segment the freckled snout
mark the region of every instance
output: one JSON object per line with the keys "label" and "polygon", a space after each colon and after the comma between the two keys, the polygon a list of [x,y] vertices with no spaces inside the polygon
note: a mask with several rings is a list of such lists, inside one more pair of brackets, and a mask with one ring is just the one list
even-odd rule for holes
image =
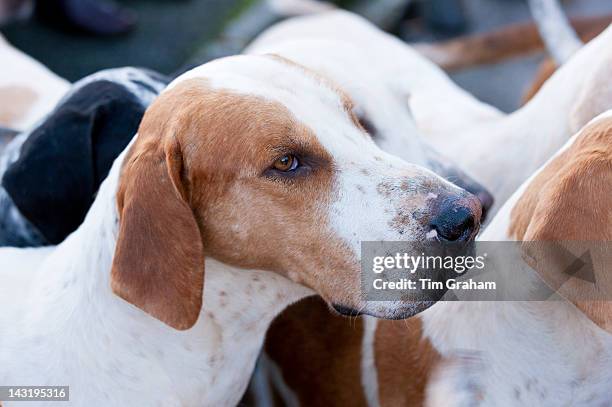
{"label": "freckled snout", "polygon": [[437,206],[434,217],[430,220],[430,226],[437,234],[438,240],[450,242],[466,242],[473,239],[479,231],[482,213],[482,208],[481,203],[477,197],[471,194],[463,194],[461,195],[440,197],[436,204]]}

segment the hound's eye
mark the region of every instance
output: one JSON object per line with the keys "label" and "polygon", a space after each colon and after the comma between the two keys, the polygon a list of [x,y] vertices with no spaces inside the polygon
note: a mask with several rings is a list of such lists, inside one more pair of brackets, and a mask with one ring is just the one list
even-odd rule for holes
{"label": "hound's eye", "polygon": [[273,164],[273,168],[279,171],[285,172],[289,172],[293,171],[298,168],[299,164],[297,157],[293,155],[284,155],[276,160]]}

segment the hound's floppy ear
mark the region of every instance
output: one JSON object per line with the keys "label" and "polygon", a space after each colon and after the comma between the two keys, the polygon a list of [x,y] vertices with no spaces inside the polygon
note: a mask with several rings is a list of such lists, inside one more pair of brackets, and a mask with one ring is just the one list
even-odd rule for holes
{"label": "hound's floppy ear", "polygon": [[186,170],[179,141],[173,136],[163,137],[164,122],[159,120],[162,115],[155,107],[155,102],[150,112],[145,115],[136,140],[128,153],[123,165],[117,197],[119,216],[119,233],[111,273],[111,283],[114,293],[175,329],[184,330],[193,326],[197,321],[202,305],[204,277],[204,254],[201,234],[190,204],[185,179]]}
{"label": "hound's floppy ear", "polygon": [[95,80],[69,94],[42,123],[32,131],[22,146],[20,156],[7,170],[2,179],[2,183],[20,212],[39,230],[49,243],[58,244],[81,224],[94,199],[99,186],[106,176],[114,160],[135,134],[146,107],[137,97],[120,84],[106,80]]}
{"label": "hound's floppy ear", "polygon": [[612,195],[612,118],[591,124],[580,133],[572,146],[554,160],[537,176],[513,209],[512,230],[517,238],[537,243],[523,243],[528,252],[527,260],[537,271],[541,278],[566,299],[571,302],[600,327],[612,332],[612,277],[610,270],[612,231],[610,224],[612,213],[608,198]]}

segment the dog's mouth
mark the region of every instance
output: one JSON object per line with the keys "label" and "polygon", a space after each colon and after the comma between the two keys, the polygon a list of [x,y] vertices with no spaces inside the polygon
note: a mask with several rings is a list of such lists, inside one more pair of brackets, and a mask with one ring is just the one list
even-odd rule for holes
{"label": "dog's mouth", "polygon": [[349,317],[354,317],[363,315],[364,313],[353,308],[345,306],[340,304],[335,304],[335,302],[332,306],[332,307],[335,311],[341,315]]}
{"label": "dog's mouth", "polygon": [[[434,300],[430,300],[412,301],[405,306],[398,309],[392,311],[384,316],[385,319],[394,320],[400,320],[409,318],[414,316],[426,310],[437,303],[438,299]],[[373,316],[378,316],[376,315],[369,314]]]}
{"label": "dog's mouth", "polygon": [[387,301],[369,301],[362,309],[358,310],[354,308],[340,304],[332,304],[332,309],[339,314],[346,317],[355,317],[365,315],[383,319],[394,320],[400,320],[412,317],[426,310],[438,302],[444,294],[440,294],[440,298],[405,302]]}

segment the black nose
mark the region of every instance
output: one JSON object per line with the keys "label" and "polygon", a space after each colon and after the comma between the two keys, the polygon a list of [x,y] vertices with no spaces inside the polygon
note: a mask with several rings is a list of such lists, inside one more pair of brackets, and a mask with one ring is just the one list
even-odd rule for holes
{"label": "black nose", "polygon": [[458,242],[467,241],[474,237],[477,232],[480,225],[480,219],[481,215],[480,204],[475,196],[471,195],[468,198],[464,197],[456,199],[445,199],[440,206],[438,215],[433,218],[429,226],[436,231],[440,240],[452,242]]}
{"label": "black nose", "polygon": [[476,196],[480,202],[482,211],[481,218],[481,222],[485,221],[487,213],[494,203],[494,198],[490,192],[483,186],[475,181],[471,180],[471,179],[464,175],[464,178],[450,179],[451,182],[465,190]]}

